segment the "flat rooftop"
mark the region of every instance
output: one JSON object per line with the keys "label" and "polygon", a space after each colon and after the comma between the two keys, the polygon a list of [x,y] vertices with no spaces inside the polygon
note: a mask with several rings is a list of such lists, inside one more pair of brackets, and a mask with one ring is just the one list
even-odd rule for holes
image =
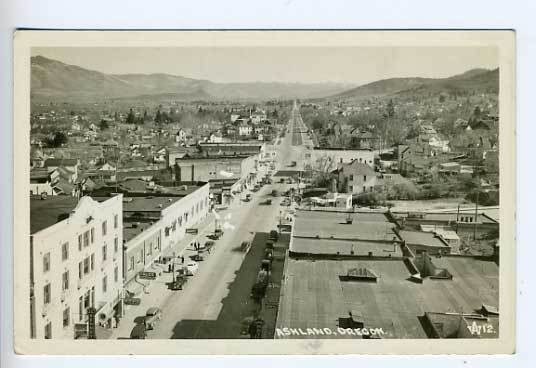
{"label": "flat rooftop", "polygon": [[354,255],[359,255],[368,256],[370,251],[374,257],[402,257],[403,255],[398,242],[393,245],[381,242],[354,241],[308,238],[298,238],[294,237],[291,244],[290,251],[297,253],[316,254],[333,254],[350,255],[353,249]]}
{"label": "flat rooftop", "polygon": [[[456,212],[424,213],[419,213],[423,215],[423,218],[413,217],[409,216],[408,212],[397,212],[392,214],[397,218],[405,218],[409,220],[422,221],[455,222],[458,217],[459,217]],[[492,218],[481,213],[477,215],[478,223],[487,224],[498,224],[498,222]],[[460,216],[465,216],[469,215],[474,216],[474,209],[472,213],[465,212],[460,214]]]}
{"label": "flat rooftop", "polygon": [[143,197],[129,197],[125,194],[123,198],[123,212],[159,212],[169,207],[181,199],[183,197],[171,196],[150,196],[150,195]]}
{"label": "flat rooftop", "polygon": [[126,243],[147,229],[152,226],[152,223],[144,222],[127,221],[123,221],[123,239]]}
{"label": "flat rooftop", "polygon": [[[360,311],[363,316],[364,328],[382,328],[385,333],[382,338],[426,338],[427,336],[419,320],[426,312],[452,312],[475,313],[483,304],[498,305],[498,267],[495,263],[464,257],[443,257],[432,261],[439,267],[446,267],[453,275],[453,280],[441,280],[425,279],[421,285],[408,280],[410,273],[402,261],[394,260],[347,260],[341,261],[319,260],[298,260],[289,258],[278,316],[277,328],[329,328],[336,331],[338,325],[338,318],[348,316],[350,310]],[[345,275],[351,268],[367,268],[378,276],[377,282],[343,281],[338,276]],[[318,338],[318,336],[300,336],[292,335],[287,338]],[[321,338],[348,338],[348,336],[325,336]]]}
{"label": "flat rooftop", "polygon": [[141,179],[133,179],[135,178],[122,181],[117,185],[110,185],[100,188],[94,192],[96,196],[104,197],[104,196],[112,194],[118,191],[124,194],[124,197],[146,197],[152,196],[175,197],[184,197],[192,193],[206,185],[206,182],[185,182],[184,184],[180,183],[163,183],[160,185],[149,186],[149,182]]}
{"label": "flat rooftop", "polygon": [[441,248],[448,247],[448,244],[445,243],[437,236],[433,232],[417,231],[400,230],[399,233],[400,237],[410,245],[424,245],[430,247],[439,247]]}
{"label": "flat rooftop", "polygon": [[316,237],[317,235],[321,238],[348,239],[361,240],[392,241],[396,236],[393,231],[394,224],[390,223],[383,213],[352,213],[351,216],[353,220],[353,224],[346,224],[348,213],[322,211],[308,211],[296,210],[293,237]]}
{"label": "flat rooftop", "polygon": [[37,196],[30,198],[30,235],[51,226],[67,217],[77,205],[78,201],[76,197],[68,196],[49,196],[44,200]]}

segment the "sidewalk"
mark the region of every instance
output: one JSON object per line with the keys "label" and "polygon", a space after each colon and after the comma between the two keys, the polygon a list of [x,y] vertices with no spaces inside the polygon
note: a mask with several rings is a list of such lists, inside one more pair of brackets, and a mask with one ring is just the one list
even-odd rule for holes
{"label": "sidewalk", "polygon": [[[110,339],[125,338],[129,338],[131,332],[137,323],[141,321],[140,317],[144,316],[148,308],[155,306],[159,307],[165,304],[168,299],[176,292],[169,289],[167,283],[171,282],[173,277],[172,273],[164,272],[157,279],[144,283],[149,285],[145,289],[145,294],[142,290],[141,294],[136,296],[141,299],[141,303],[137,306],[133,305],[125,305],[125,312],[117,328],[113,328],[111,331]],[[176,252],[177,257],[184,256],[186,263],[189,259],[189,256],[193,255],[197,252],[189,245],[194,241],[199,241],[202,245],[207,235],[213,233],[214,220],[215,218],[213,213],[209,213],[198,225],[198,234],[185,234],[184,238],[178,241],[172,251]]]}
{"label": "sidewalk", "polygon": [[[150,281],[144,280],[144,282],[149,285],[137,297],[141,299],[140,304],[136,306],[130,305],[125,305],[125,313],[120,322],[118,327],[112,329],[110,339],[125,338],[129,338],[131,331],[138,323],[142,322],[142,318],[145,314],[148,308],[156,306],[163,309],[170,303],[177,292],[168,288],[168,283],[172,281],[173,274],[165,271],[155,280]],[[185,234],[184,238],[178,241],[176,245],[171,249],[165,251],[166,253],[175,252],[177,257],[184,256],[186,264],[192,256],[198,253],[190,244],[197,240],[202,246],[207,239],[207,236],[214,233],[215,217],[214,213],[209,213],[209,215],[198,224],[198,234]],[[239,221],[241,208],[245,205],[237,198],[228,205],[227,209],[219,213],[222,218],[231,212],[234,216],[232,222]],[[158,333],[155,331],[147,331],[147,338],[151,338],[151,334]],[[192,279],[184,286],[187,288]],[[190,276],[194,278],[197,276]]]}

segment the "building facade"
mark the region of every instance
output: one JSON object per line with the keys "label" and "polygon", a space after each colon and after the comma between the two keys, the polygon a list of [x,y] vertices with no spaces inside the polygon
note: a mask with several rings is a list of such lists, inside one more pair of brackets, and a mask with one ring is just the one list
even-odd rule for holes
{"label": "building facade", "polygon": [[208,182],[197,185],[190,185],[187,195],[174,195],[157,196],[150,194],[143,196],[124,197],[124,233],[125,243],[123,248],[124,252],[123,275],[127,290],[135,286],[132,282],[141,271],[150,271],[156,260],[162,257],[173,255],[174,250],[179,255],[175,248],[179,241],[183,239],[187,229],[193,228],[206,218],[210,211],[209,186]]}
{"label": "building facade", "polygon": [[367,165],[374,169],[375,167],[375,155],[374,151],[366,149],[330,149],[314,148],[311,157],[312,165],[313,169],[326,170],[335,170],[339,164],[351,163],[353,160]]}
{"label": "building facade", "polygon": [[92,307],[96,309],[96,322],[101,325],[110,324],[114,315],[122,311],[122,291],[123,281],[121,276],[122,254],[122,195],[120,194],[100,202],[88,197],[82,197],[79,201],[73,197],[53,197],[46,199],[31,199],[31,209],[32,219],[30,241],[30,337],[40,339],[71,339],[84,336],[87,332],[88,308]]}

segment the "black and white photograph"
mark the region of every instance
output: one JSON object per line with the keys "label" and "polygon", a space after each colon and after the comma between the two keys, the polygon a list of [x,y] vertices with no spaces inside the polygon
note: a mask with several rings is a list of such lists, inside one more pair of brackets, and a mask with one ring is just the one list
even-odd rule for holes
{"label": "black and white photograph", "polygon": [[103,346],[107,353],[156,353],[159,347],[168,354],[223,352],[225,344],[231,353],[284,353],[377,352],[398,342],[389,352],[420,354],[431,352],[512,353],[514,346],[514,289],[515,227],[513,32],[508,31],[288,32],[169,32],[130,36],[132,32],[19,31],[15,38],[15,180],[15,347],[21,353],[94,354]]}

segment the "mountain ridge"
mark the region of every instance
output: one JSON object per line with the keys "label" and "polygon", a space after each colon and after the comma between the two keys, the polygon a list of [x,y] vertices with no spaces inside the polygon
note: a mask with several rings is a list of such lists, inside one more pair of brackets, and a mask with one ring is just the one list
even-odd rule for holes
{"label": "mountain ridge", "polygon": [[144,73],[109,74],[87,69],[38,55],[31,58],[31,92],[33,97],[74,99],[87,97],[128,98],[139,98],[144,96],[167,95],[177,94],[183,99],[196,99],[201,96],[208,99],[268,99],[281,98],[285,99],[300,98],[317,98],[341,92],[349,88],[350,84],[326,83],[310,83],[258,82],[226,83],[218,83],[203,79],[197,79],[163,73],[142,74]]}
{"label": "mountain ridge", "polygon": [[394,95],[400,96],[400,95],[418,92],[425,93],[437,93],[442,91],[446,92],[455,91],[460,89],[469,90],[498,92],[499,84],[499,69],[474,68],[463,73],[448,77],[442,78],[402,77],[394,78],[390,78],[372,82],[343,92],[335,95],[326,97],[326,99],[344,99],[376,97]]}

